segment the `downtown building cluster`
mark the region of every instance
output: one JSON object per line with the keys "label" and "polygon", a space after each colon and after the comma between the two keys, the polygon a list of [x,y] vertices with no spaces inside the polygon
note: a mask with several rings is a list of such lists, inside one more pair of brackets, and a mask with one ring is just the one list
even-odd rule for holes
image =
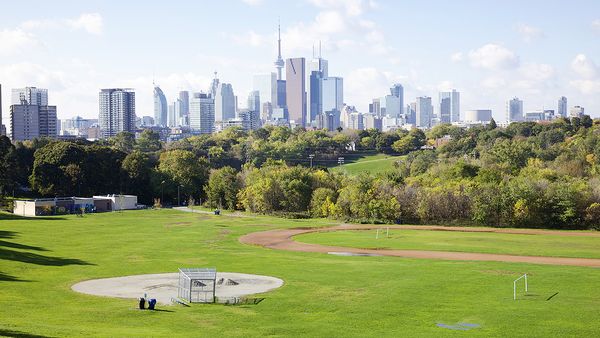
{"label": "downtown building cluster", "polygon": [[[312,58],[298,57],[283,59],[281,52],[281,38],[279,29],[278,54],[274,63],[275,71],[261,74],[255,74],[252,79],[252,89],[244,103],[240,103],[231,83],[222,82],[215,71],[211,86],[204,91],[179,91],[171,102],[158,84],[154,84],[154,115],[137,117],[135,91],[129,88],[112,88],[100,89],[98,96],[98,119],[86,119],[78,116],[61,121],[57,119],[57,107],[48,103],[48,89],[29,87],[13,89],[10,108],[10,123],[8,128],[2,122],[2,88],[0,84],[0,134],[6,134],[9,129],[13,142],[43,137],[79,138],[96,139],[113,137],[121,132],[139,133],[146,128],[158,132],[164,141],[173,141],[194,135],[215,133],[234,126],[252,130],[268,125],[299,127],[332,131],[346,129],[362,130],[367,129],[377,129],[383,131],[418,128],[427,129],[439,124],[452,124],[465,127],[490,123],[492,116],[492,109],[478,109],[461,111],[460,92],[454,89],[438,93],[437,102],[428,96],[418,96],[411,102],[405,102],[403,84],[393,84],[388,94],[372,99],[367,112],[361,112],[344,101],[344,78],[329,74],[329,62],[322,57],[320,43],[316,54],[314,47]],[[524,112],[523,101],[516,97],[506,102],[506,119],[500,125],[524,121],[547,121],[562,117],[582,117],[585,111],[582,106],[574,106],[568,109],[567,98],[563,96],[558,100],[557,109],[542,109]]]}

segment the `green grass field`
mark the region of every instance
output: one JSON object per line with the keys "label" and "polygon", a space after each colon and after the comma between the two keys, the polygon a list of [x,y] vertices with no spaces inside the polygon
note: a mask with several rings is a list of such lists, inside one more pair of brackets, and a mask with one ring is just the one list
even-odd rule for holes
{"label": "green grass field", "polygon": [[295,240],[302,242],[309,243],[371,249],[399,249],[491,253],[497,253],[517,255],[567,257],[600,258],[600,237],[589,237],[542,235],[531,235],[478,232],[463,232],[389,229],[389,238],[385,238],[385,232],[381,233],[379,239],[376,239],[376,230],[343,231],[312,233],[296,236]]}
{"label": "green grass field", "polygon": [[362,172],[368,172],[374,174],[390,171],[394,168],[393,166],[394,162],[402,158],[402,156],[392,156],[384,154],[376,154],[363,157],[353,162],[332,168],[332,170],[337,171],[344,171],[349,174],[354,175],[358,174]]}
{"label": "green grass field", "polygon": [[[233,217],[186,213],[173,210],[145,210],[88,215],[83,218],[69,216],[40,219],[23,219],[0,215],[0,335],[27,337],[103,336],[108,337],[140,336],[275,337],[300,336],[317,337],[388,336],[432,337],[497,336],[507,337],[600,336],[598,309],[600,305],[600,269],[489,262],[464,262],[408,259],[393,257],[343,257],[323,254],[280,251],[244,245],[237,240],[241,235],[256,231],[289,227],[326,226],[332,223],[327,220],[287,220],[269,217]],[[135,310],[136,300],[99,297],[75,293],[70,288],[74,283],[89,279],[147,273],[175,272],[180,267],[216,267],[220,270],[271,275],[286,281],[283,287],[265,295],[266,299],[258,305],[230,306],[219,305],[163,306],[156,312]],[[524,273],[530,274],[530,295],[512,301],[512,280]],[[436,323],[452,325],[461,322],[480,324],[479,328],[464,332],[437,327]],[[536,236],[525,236],[524,246],[534,247],[538,245]],[[509,247],[497,247],[502,252]]]}

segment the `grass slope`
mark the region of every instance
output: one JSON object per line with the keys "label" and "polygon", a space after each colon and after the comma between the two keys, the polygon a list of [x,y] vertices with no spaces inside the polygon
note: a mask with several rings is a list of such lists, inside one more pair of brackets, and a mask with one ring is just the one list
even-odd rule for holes
{"label": "grass slope", "polygon": [[[185,213],[172,210],[147,210],[45,219],[3,218],[0,223],[0,335],[43,336],[146,336],[203,336],[276,337],[299,336],[321,337],[340,336],[361,336],[462,337],[466,333],[437,327],[436,323],[455,324],[459,322],[477,323],[482,327],[467,332],[471,336],[549,337],[554,336],[598,336],[600,332],[597,311],[600,301],[600,269],[487,262],[463,262],[405,259],[392,257],[343,257],[314,253],[299,253],[242,245],[237,238],[246,233],[274,228],[328,225],[327,220],[286,220],[269,217],[232,217]],[[266,300],[254,306],[197,305],[187,308],[175,306],[161,307],[162,312],[135,311],[136,301],[83,295],[71,291],[70,286],[80,280],[145,273],[175,272],[178,267],[198,267],[214,266],[221,270],[271,275],[284,279],[285,286],[266,295]],[[512,280],[522,273],[530,274],[530,296],[523,296],[517,301],[512,301]],[[545,300],[558,292],[550,301]]]}
{"label": "grass slope", "polygon": [[332,168],[332,170],[337,171],[344,171],[351,175],[355,175],[364,172],[368,172],[372,174],[382,173],[393,170],[395,168],[393,166],[394,162],[402,158],[402,156],[391,156],[384,154],[377,154],[373,155],[369,155],[362,157],[351,163],[347,163],[343,165]]}
{"label": "grass slope", "polygon": [[600,237],[510,234],[478,232],[461,232],[418,230],[405,230],[389,229],[389,238],[385,238],[385,232],[376,240],[376,230],[344,231],[313,233],[296,236],[295,240],[307,243],[371,249],[399,249],[491,253],[520,255],[566,257],[600,258]]}

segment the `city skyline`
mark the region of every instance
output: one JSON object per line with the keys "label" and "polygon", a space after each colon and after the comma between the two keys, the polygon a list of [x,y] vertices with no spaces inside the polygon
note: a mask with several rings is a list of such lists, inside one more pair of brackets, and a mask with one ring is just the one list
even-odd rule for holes
{"label": "city skyline", "polygon": [[[594,98],[600,91],[599,55],[600,27],[600,4],[589,1],[577,1],[590,10],[583,13],[558,1],[550,2],[532,1],[524,4],[508,1],[496,2],[493,18],[488,16],[489,6],[462,0],[450,8],[442,2],[436,2],[433,11],[427,7],[428,25],[422,25],[424,5],[383,1],[332,1],[313,0],[290,2],[290,10],[282,11],[274,1],[235,1],[201,4],[202,12],[191,10],[201,5],[190,3],[180,3],[198,16],[193,21],[188,13],[179,13],[169,24],[171,35],[161,33],[168,26],[154,19],[164,14],[161,6],[150,4],[140,9],[139,18],[125,17],[117,11],[116,3],[90,2],[73,4],[59,1],[50,6],[34,5],[26,12],[16,10],[16,4],[7,3],[0,27],[0,81],[4,87],[3,112],[8,111],[10,89],[31,86],[49,88],[61,119],[78,115],[88,118],[97,117],[97,93],[100,88],[123,87],[136,89],[138,116],[153,116],[153,81],[163,89],[169,102],[173,102],[180,90],[205,91],[210,87],[213,71],[218,71],[221,81],[233,84],[236,95],[243,100],[251,91],[254,74],[276,72],[273,62],[277,57],[277,20],[281,21],[282,59],[304,57],[309,60],[313,48],[322,40],[322,56],[329,61],[330,73],[344,78],[344,98],[346,103],[365,113],[373,98],[385,96],[394,82],[402,84],[405,91],[404,102],[409,103],[421,96],[437,97],[439,92],[455,89],[461,93],[461,110],[491,109],[496,120],[504,119],[506,101],[516,96],[524,101],[524,111],[555,109],[561,95],[569,98],[569,106],[582,105],[593,117],[600,116],[600,103]],[[186,53],[170,53],[171,46],[186,40]],[[200,31],[198,48],[189,45],[190,31]],[[461,15],[470,14],[470,22],[456,22],[450,14]],[[136,41],[121,38],[124,31],[136,35]],[[230,6],[231,17],[209,14],[222,12]],[[159,42],[165,45],[164,51],[156,52],[153,46]],[[395,20],[393,12],[404,13],[403,20]],[[242,15],[235,12],[241,12],[252,20],[240,20]],[[569,25],[556,25],[561,20]],[[119,4],[128,8],[135,4]]]}

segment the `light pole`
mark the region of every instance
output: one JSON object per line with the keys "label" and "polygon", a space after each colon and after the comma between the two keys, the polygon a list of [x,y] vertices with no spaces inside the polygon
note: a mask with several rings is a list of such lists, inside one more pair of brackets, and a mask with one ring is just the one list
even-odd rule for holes
{"label": "light pole", "polygon": [[177,188],[178,202],[178,206],[181,206],[180,199],[180,185],[178,185]]}
{"label": "light pole", "polygon": [[164,185],[165,181],[164,180],[160,182],[161,186],[161,199],[160,204],[163,205],[164,201]]}
{"label": "light pole", "polygon": [[310,160],[310,168],[314,167],[313,166],[313,159],[315,155],[313,154],[311,154],[308,156]]}

